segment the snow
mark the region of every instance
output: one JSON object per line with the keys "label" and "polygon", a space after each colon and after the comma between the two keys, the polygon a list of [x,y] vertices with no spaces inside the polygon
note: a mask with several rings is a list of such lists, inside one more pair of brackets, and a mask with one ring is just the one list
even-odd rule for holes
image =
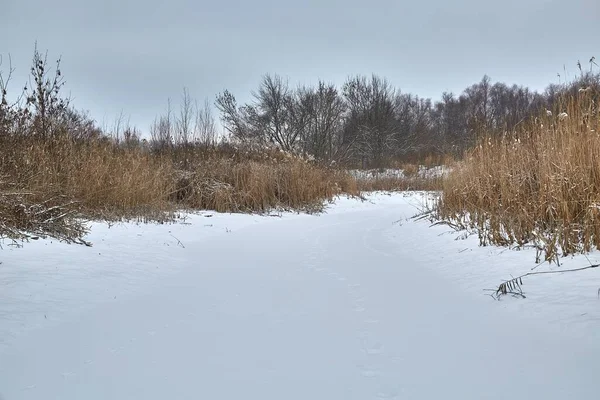
{"label": "snow", "polygon": [[[91,248],[41,240],[16,248],[5,245],[0,252],[0,398],[4,400],[43,399],[499,399],[508,397],[534,399],[596,398],[600,388],[596,365],[600,356],[600,270],[524,278],[525,300],[507,297],[495,302],[483,289],[496,287],[502,280],[532,269],[535,252],[478,247],[477,239],[409,218],[417,213],[424,195],[375,193],[364,202],[340,197],[323,215],[283,214],[277,216],[233,215],[204,212],[190,217],[183,225],[93,224],[88,238],[95,245]],[[563,269],[589,264],[585,256],[564,260]],[[590,254],[589,262],[597,262],[600,254]]]}

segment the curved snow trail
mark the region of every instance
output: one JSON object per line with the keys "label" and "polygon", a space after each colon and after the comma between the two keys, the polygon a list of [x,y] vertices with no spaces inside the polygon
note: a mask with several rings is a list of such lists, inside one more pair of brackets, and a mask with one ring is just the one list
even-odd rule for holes
{"label": "curved snow trail", "polygon": [[[425,265],[424,250],[430,249],[419,231],[405,238],[405,246],[389,240],[394,221],[415,212],[405,201],[352,210],[251,226],[233,233],[187,245],[178,258],[178,270],[161,278],[160,285],[115,302],[99,303],[52,326],[29,331],[16,338],[0,356],[0,394],[4,400],[39,399],[287,399],[504,399],[508,397],[535,399],[595,398],[600,388],[597,374],[600,345],[581,344],[502,308],[464,292]],[[169,262],[167,254],[156,262]]]}

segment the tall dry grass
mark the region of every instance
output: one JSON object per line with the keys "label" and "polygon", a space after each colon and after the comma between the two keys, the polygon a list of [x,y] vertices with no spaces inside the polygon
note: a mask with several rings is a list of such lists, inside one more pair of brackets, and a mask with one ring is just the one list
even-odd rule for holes
{"label": "tall dry grass", "polygon": [[18,237],[21,232],[60,237],[65,239],[82,237],[82,226],[76,222],[78,217],[113,220],[120,219],[164,220],[171,217],[171,213],[179,209],[209,209],[225,212],[262,212],[274,208],[314,211],[338,194],[345,193],[358,195],[356,181],[345,172],[319,166],[298,157],[272,150],[259,151],[228,146],[214,147],[176,147],[158,152],[141,145],[131,146],[120,144],[106,138],[92,138],[76,140],[66,135],[58,135],[42,139],[24,135],[0,137],[0,236]]}
{"label": "tall dry grass", "polygon": [[140,148],[123,148],[108,141],[99,139],[75,140],[66,136],[56,136],[45,140],[29,137],[18,137],[2,138],[0,145],[0,172],[4,177],[5,183],[2,188],[5,192],[13,190],[30,192],[32,201],[42,201],[59,196],[74,201],[79,211],[86,215],[102,218],[146,215],[153,212],[162,212],[170,210],[172,206],[167,202],[168,195],[174,188],[172,163],[165,162]]}
{"label": "tall dry grass", "polygon": [[292,157],[281,160],[273,159],[259,161],[252,159],[237,160],[233,158],[213,157],[204,161],[191,171],[180,170],[176,193],[178,203],[194,209],[209,209],[222,212],[235,211],[247,212],[264,211],[274,208],[313,211],[321,209],[323,202],[343,193],[358,195],[359,193],[355,180],[345,172],[326,168],[311,164],[299,158]]}
{"label": "tall dry grass", "polygon": [[436,210],[439,217],[463,227],[473,228],[478,232],[481,244],[512,245],[534,245],[538,250],[538,260],[543,254],[544,260],[557,260],[558,256],[600,248],[600,119],[597,102],[600,94],[589,90],[562,99],[552,114],[544,113],[531,121],[524,122],[517,131],[500,138],[484,137],[476,147],[467,153],[464,161],[455,165],[453,171],[443,183],[443,193]]}

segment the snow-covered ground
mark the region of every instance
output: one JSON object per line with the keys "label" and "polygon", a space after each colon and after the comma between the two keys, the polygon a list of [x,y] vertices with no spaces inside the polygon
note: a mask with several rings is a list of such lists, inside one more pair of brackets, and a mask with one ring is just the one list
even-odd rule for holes
{"label": "snow-covered ground", "polygon": [[[207,213],[190,216],[184,225],[93,225],[89,238],[94,244],[92,248],[45,241],[32,242],[19,249],[5,245],[0,256],[0,396],[4,400],[39,399],[278,399],[593,399],[600,394],[599,364],[600,356],[600,270],[524,278],[525,299],[506,298],[495,302],[484,290],[533,267],[534,252],[478,247],[476,237],[465,238],[445,227],[408,219],[416,213],[423,197],[417,194],[372,194],[366,202],[341,198],[322,215],[285,214],[269,217]],[[585,256],[566,260],[561,269],[588,265]],[[590,262],[599,261],[600,255],[591,254]]]}

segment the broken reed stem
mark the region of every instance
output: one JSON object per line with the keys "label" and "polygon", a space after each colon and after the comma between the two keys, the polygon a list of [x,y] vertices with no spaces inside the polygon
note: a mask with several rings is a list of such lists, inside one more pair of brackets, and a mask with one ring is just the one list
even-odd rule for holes
{"label": "broken reed stem", "polygon": [[525,298],[522,289],[523,284],[522,279],[529,276],[547,274],[555,274],[571,272],[575,272],[584,270],[596,268],[600,267],[600,264],[592,264],[590,266],[572,269],[549,271],[529,272],[501,283],[495,291],[495,297],[497,300],[500,296],[509,294],[518,295]]}

